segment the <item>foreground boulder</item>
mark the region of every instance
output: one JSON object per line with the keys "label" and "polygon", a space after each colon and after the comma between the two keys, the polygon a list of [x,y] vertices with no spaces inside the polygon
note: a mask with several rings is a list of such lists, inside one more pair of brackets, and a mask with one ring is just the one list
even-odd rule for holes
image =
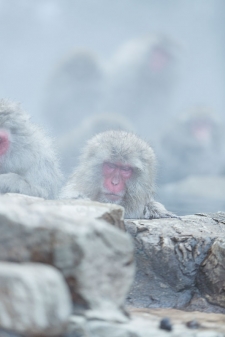
{"label": "foreground boulder", "polygon": [[124,220],[124,208],[118,205],[103,203],[93,201],[85,200],[63,199],[61,200],[51,200],[45,201],[45,205],[49,205],[63,208],[63,206],[72,206],[70,208],[73,217],[79,216],[83,216],[86,218],[92,218],[100,220],[104,220],[114,226],[120,229],[125,231]]}
{"label": "foreground boulder", "polygon": [[[77,199],[47,200],[42,198],[13,193],[8,193],[0,196],[0,200],[5,200],[14,204],[14,203],[22,205],[41,204],[52,206],[59,207],[61,211],[73,217],[82,216],[89,218],[104,220],[114,226],[123,230],[125,229],[124,224],[124,208],[118,205],[102,203],[87,200]],[[72,206],[74,207],[67,208],[67,206]]]}
{"label": "foreground boulder", "polygon": [[133,307],[157,308],[164,307],[176,308],[186,310],[194,310],[210,312],[218,312],[225,313],[225,270],[224,266],[225,250],[225,213],[220,212],[215,214],[202,214],[190,216],[185,216],[180,219],[136,220],[127,220],[125,224],[128,232],[134,237],[137,269],[134,283],[128,297],[128,304]]}
{"label": "foreground boulder", "polygon": [[41,264],[22,264],[8,263],[0,262],[0,327],[5,330],[14,331],[27,335],[33,336],[42,334],[46,336],[57,336],[63,333],[68,319],[72,312],[72,304],[68,288],[61,274],[53,267]]}
{"label": "foreground boulder", "polygon": [[[168,336],[168,330],[171,336],[207,336],[216,337],[223,336],[224,325],[219,313],[225,313],[224,283],[225,231],[225,213],[186,216],[179,219],[135,220],[126,220],[126,229],[134,237],[132,242],[130,235],[120,230],[123,226],[123,210],[120,206],[95,203],[83,200],[67,200],[51,201],[19,195],[5,195],[0,197],[0,228],[1,234],[0,257],[0,266],[0,337],[38,336],[71,337],[143,337]],[[191,311],[195,310],[215,313],[213,319],[219,324],[219,328],[206,326],[206,320],[212,322],[212,316],[204,316],[191,312],[189,317],[183,316],[181,311],[174,311],[167,308],[174,308]],[[134,276],[134,264],[133,241],[135,245],[136,265],[136,274],[133,286],[129,292]],[[160,329],[160,322],[165,316],[169,318],[163,326],[170,330]],[[124,308],[124,302],[127,297],[128,308]],[[53,271],[53,280],[49,275],[49,270]],[[69,316],[72,301],[73,313]],[[151,310],[163,310],[161,313]],[[191,321],[189,327],[187,319]],[[192,322],[197,318],[199,322]],[[67,293],[62,290],[63,286]]]}
{"label": "foreground boulder", "polygon": [[[79,215],[73,204],[35,202],[31,203],[18,201],[11,202],[9,197],[2,196],[0,200],[0,227],[2,243],[0,247],[0,260],[14,262],[39,262],[49,264],[61,271],[69,287],[74,305],[74,311],[89,317],[121,321],[128,320],[123,310],[124,301],[131,285],[134,273],[133,246],[130,236],[103,220],[98,220],[91,216],[84,217],[83,214]],[[111,208],[104,204],[102,214],[111,214]]]}

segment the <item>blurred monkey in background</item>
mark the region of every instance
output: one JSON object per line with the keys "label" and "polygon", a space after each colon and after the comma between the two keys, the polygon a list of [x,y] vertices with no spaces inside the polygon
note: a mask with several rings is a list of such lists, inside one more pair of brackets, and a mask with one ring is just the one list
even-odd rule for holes
{"label": "blurred monkey in background", "polygon": [[53,134],[58,136],[65,134],[74,127],[79,125],[82,120],[94,114],[102,112],[102,106],[104,97],[105,83],[105,72],[103,64],[95,54],[88,50],[77,49],[63,60],[61,62],[57,67],[49,81],[46,90],[47,94],[44,101],[44,107],[43,116],[46,121],[53,132]]}
{"label": "blurred monkey in background", "polygon": [[157,137],[163,126],[162,117],[163,116],[166,124],[166,119],[170,117],[170,101],[177,81],[178,69],[178,57],[180,48],[173,40],[166,36],[159,34],[151,34],[131,40],[124,44],[115,54],[110,63],[109,78],[109,85],[110,87],[108,101],[109,109],[125,115],[134,123],[139,133],[143,135],[149,135]]}
{"label": "blurred monkey in background", "polygon": [[171,122],[171,126],[161,139],[159,154],[160,159],[159,178],[160,183],[165,183],[180,180],[192,175],[214,175],[223,174],[225,167],[225,153],[224,136],[225,130],[220,120],[217,118],[212,110],[204,106],[197,106]]}

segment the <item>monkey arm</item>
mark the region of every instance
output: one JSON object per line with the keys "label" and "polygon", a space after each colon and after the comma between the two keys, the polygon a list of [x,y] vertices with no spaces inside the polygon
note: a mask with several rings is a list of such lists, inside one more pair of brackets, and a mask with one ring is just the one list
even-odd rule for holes
{"label": "monkey arm", "polygon": [[59,199],[82,199],[91,200],[83,194],[78,191],[74,185],[75,184],[69,184],[62,188],[62,189],[59,195]]}
{"label": "monkey arm", "polygon": [[149,203],[145,205],[144,209],[143,214],[144,219],[150,219],[167,218],[178,218],[176,215],[166,210],[166,209],[161,203],[157,202],[153,199],[149,202]]}
{"label": "monkey arm", "polygon": [[22,176],[15,173],[7,173],[5,174],[0,174],[0,193],[17,193],[46,198],[48,197],[48,192],[43,188],[39,186],[33,186],[23,177]]}

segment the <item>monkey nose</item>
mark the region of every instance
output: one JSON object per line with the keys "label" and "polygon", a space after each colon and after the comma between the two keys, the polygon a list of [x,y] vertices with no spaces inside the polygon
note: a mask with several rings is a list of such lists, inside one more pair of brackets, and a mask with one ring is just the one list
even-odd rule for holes
{"label": "monkey nose", "polygon": [[116,177],[114,176],[111,181],[112,185],[114,185],[114,186],[119,184],[120,182],[120,181],[119,177]]}
{"label": "monkey nose", "polygon": [[119,181],[112,180],[114,181],[110,182],[113,184],[111,185],[115,185],[114,186],[119,184]]}

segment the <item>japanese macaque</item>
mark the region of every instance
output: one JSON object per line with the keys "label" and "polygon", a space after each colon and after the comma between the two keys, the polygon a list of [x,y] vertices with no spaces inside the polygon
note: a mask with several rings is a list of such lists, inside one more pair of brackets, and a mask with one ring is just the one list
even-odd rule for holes
{"label": "japanese macaque", "polygon": [[161,149],[159,150],[160,156],[160,166],[159,179],[160,183],[166,183],[180,180],[192,175],[217,175],[223,173],[225,165],[224,127],[221,121],[218,120],[212,110],[204,106],[196,106],[186,113],[181,115],[177,120],[173,121],[165,134],[162,138],[160,144]]}
{"label": "japanese macaque", "polygon": [[102,104],[105,87],[105,74],[104,65],[96,55],[89,50],[77,49],[66,57],[58,64],[51,77],[46,89],[47,94],[45,98],[43,115],[50,128],[57,137],[66,133],[80,123],[85,118],[93,114],[102,112]]}
{"label": "japanese macaque", "polygon": [[155,155],[152,149],[147,143],[136,136],[135,134],[124,131],[107,131],[97,135],[87,142],[80,160],[80,163],[75,171],[62,191],[60,197],[63,198],[76,198],[79,194],[96,201],[108,203],[113,203],[121,205],[125,208],[125,218],[143,218],[147,219],[156,218],[175,217],[175,215],[167,211],[161,203],[155,201],[153,197],[155,168]]}
{"label": "japanese macaque", "polygon": [[134,128],[128,119],[118,114],[106,113],[104,114],[97,114],[83,120],[80,124],[70,131],[61,137],[59,137],[57,143],[61,160],[61,165],[62,169],[65,174],[71,174],[73,169],[78,163],[79,157],[82,149],[87,141],[88,140],[98,133],[110,130],[115,130],[134,131]]}
{"label": "japanese macaque", "polygon": [[46,198],[56,198],[62,183],[62,176],[58,166],[57,160],[50,141],[39,128],[31,123],[28,115],[21,110],[19,105],[5,100],[0,100],[0,193],[6,193],[11,192]]}
{"label": "japanese macaque", "polygon": [[177,80],[178,68],[178,59],[179,49],[178,45],[170,38],[160,34],[150,34],[145,36],[133,39],[125,43],[115,54],[111,61],[111,65],[109,71],[109,81],[111,88],[109,98],[109,110],[123,114],[130,118],[135,125],[139,133],[146,135],[150,132],[154,139],[159,133],[164,123],[160,122],[162,117],[169,118],[170,114],[170,103]]}

